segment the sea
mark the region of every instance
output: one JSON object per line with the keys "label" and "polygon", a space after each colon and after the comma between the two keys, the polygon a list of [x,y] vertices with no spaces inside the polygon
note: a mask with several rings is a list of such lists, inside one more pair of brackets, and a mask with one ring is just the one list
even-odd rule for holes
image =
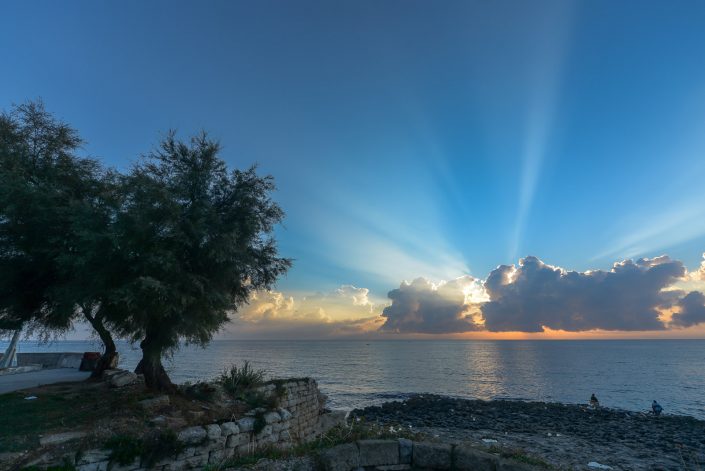
{"label": "sea", "polygon": [[[504,399],[586,404],[593,392],[604,406],[634,411],[649,411],[652,400],[657,400],[667,413],[691,416],[705,420],[705,340],[566,340],[562,341],[486,340],[369,340],[273,341],[215,340],[206,347],[184,346],[164,362],[173,382],[210,380],[233,364],[241,365],[247,360],[254,368],[263,370],[269,378],[314,377],[329,400],[329,407],[336,409],[351,409],[406,398],[413,394],[434,394],[483,400]],[[95,341],[56,341],[46,344],[24,340],[19,345],[18,352],[49,351],[100,351],[100,344]],[[120,341],[120,367],[131,369],[136,366],[141,353],[137,346]],[[7,342],[0,342],[0,351],[4,351]]]}

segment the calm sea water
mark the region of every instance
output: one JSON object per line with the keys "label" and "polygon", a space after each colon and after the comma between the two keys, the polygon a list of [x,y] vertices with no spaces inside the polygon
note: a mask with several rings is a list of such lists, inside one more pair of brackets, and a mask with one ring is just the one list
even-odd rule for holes
{"label": "calm sea water", "polygon": [[[411,340],[357,341],[214,341],[206,349],[185,347],[165,363],[172,378],[177,382],[212,378],[229,365],[247,360],[272,377],[310,376],[317,379],[321,388],[329,397],[332,407],[348,409],[405,397],[412,393],[433,393],[460,397],[484,399],[507,398],[584,404],[594,392],[605,406],[637,411],[648,410],[652,400],[657,399],[669,413],[689,415],[705,419],[705,340],[512,341]],[[41,346],[34,342],[22,342],[18,351],[75,351],[98,350],[99,344],[88,341],[61,341]],[[119,346],[121,353],[121,367],[134,368],[140,357],[139,349],[124,343]]]}

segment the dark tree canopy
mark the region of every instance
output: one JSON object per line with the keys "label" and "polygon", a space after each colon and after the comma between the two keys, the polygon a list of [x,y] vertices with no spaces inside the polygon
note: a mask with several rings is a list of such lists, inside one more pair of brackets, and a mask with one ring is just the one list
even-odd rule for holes
{"label": "dark tree canopy", "polygon": [[[108,287],[105,267],[113,252],[111,226],[118,204],[116,178],[93,159],[80,157],[76,154],[82,142],[76,131],[47,112],[41,102],[30,102],[13,108],[11,112],[0,115],[0,328],[29,328],[46,336],[70,330],[77,315],[93,320]],[[102,325],[91,322],[106,345],[106,350],[115,348],[108,331],[100,332]]]}
{"label": "dark tree canopy", "polygon": [[269,198],[274,186],[272,177],[259,177],[254,169],[229,171],[219,156],[220,145],[203,134],[186,142],[178,141],[173,133],[169,133],[156,151],[148,155],[122,180],[123,205],[117,217],[115,233],[120,259],[115,265],[119,278],[111,296],[107,316],[119,333],[140,343],[144,355],[137,371],[144,373],[148,386],[167,390],[173,388],[161,364],[162,355],[176,349],[181,341],[205,345],[228,319],[228,313],[245,303],[254,290],[270,288],[290,266],[290,260],[279,257],[272,233],[275,225],[281,221],[284,212]]}

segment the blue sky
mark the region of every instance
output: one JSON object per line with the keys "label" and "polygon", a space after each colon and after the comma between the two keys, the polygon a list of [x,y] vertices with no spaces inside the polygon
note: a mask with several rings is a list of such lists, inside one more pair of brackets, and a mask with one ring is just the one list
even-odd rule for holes
{"label": "blue sky", "polygon": [[705,3],[701,1],[535,1],[397,1],[313,2],[297,1],[244,2],[75,2],[21,1],[4,3],[0,23],[2,58],[0,107],[41,96],[48,109],[76,127],[87,141],[86,152],[122,169],[156,144],[162,131],[175,127],[184,137],[204,128],[224,143],[224,158],[235,167],[258,163],[262,172],[274,175],[279,188],[276,197],[287,213],[286,226],[278,231],[282,254],[295,258],[295,266],[277,288],[286,293],[328,293],[343,285],[367,288],[371,298],[382,299],[402,281],[421,277],[438,282],[468,274],[483,279],[500,264],[512,264],[528,254],[570,270],[608,269],[618,260],[667,254],[696,271],[705,247]]}

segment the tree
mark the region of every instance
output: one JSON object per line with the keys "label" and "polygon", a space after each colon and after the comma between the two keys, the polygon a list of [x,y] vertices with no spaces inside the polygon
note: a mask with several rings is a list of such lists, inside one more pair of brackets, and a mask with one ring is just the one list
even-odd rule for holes
{"label": "tree", "polygon": [[115,344],[102,323],[101,307],[109,277],[106,270],[96,270],[106,266],[112,250],[111,224],[118,206],[115,175],[105,171],[96,160],[77,156],[76,152],[83,142],[74,129],[52,117],[40,102],[30,102],[16,107],[10,112],[0,115],[0,329],[18,329],[22,327],[48,335],[64,332],[71,328],[75,319],[83,315],[95,328],[105,345],[104,359],[112,361],[116,354]]}
{"label": "tree", "polygon": [[165,138],[158,149],[146,156],[123,180],[124,203],[116,220],[116,238],[121,259],[116,265],[120,278],[107,306],[107,318],[120,334],[140,343],[142,358],[135,371],[144,374],[147,387],[172,392],[174,387],[163,367],[162,357],[178,349],[181,341],[205,346],[228,319],[228,313],[247,302],[253,290],[270,288],[291,265],[291,261],[278,256],[276,244],[272,236],[274,226],[283,219],[283,211],[269,198],[274,186],[272,176],[259,177],[254,169],[229,171],[219,157],[220,145],[202,134],[185,143],[178,140],[172,131]]}

